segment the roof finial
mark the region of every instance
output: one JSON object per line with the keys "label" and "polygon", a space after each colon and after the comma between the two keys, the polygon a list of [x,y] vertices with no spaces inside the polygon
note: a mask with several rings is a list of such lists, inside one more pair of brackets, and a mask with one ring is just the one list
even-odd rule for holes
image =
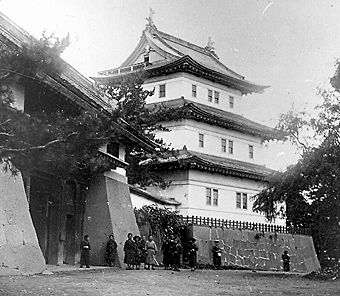
{"label": "roof finial", "polygon": [[146,19],[148,22],[147,26],[154,26],[153,18],[153,14],[155,14],[155,12],[150,6],[149,15]]}
{"label": "roof finial", "polygon": [[208,43],[206,47],[204,47],[208,50],[213,52],[215,50],[214,46],[215,42],[213,41],[211,36],[209,36],[208,39]]}

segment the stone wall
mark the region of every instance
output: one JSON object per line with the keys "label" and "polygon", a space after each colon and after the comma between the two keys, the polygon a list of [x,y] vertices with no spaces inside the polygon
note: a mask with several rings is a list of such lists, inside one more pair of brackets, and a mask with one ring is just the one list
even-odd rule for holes
{"label": "stone wall", "polygon": [[215,240],[219,240],[219,246],[224,250],[222,256],[222,265],[229,266],[241,267],[259,270],[283,270],[283,265],[281,256],[286,249],[291,259],[290,267],[291,271],[308,273],[319,269],[320,265],[316,255],[312,238],[308,236],[287,234],[261,233],[257,239],[256,237],[257,231],[231,229],[214,228],[199,226],[193,226],[193,236],[197,239],[197,243],[199,248],[198,258],[198,262],[204,264],[212,264],[212,254],[211,250]]}
{"label": "stone wall", "polygon": [[130,196],[129,188],[124,177],[114,172],[111,172],[93,179],[86,195],[86,202],[84,220],[83,233],[90,235],[91,253],[91,264],[96,265],[106,265],[105,258],[105,250],[109,235],[113,233],[116,241],[118,245],[117,249],[118,255],[115,265],[119,267],[123,266],[123,256],[124,258],[123,246],[129,232],[139,235],[139,230],[135,218]]}
{"label": "stone wall", "polygon": [[36,234],[29,211],[28,203],[27,201],[22,178],[20,174],[14,177],[9,172],[5,173],[2,166],[0,164],[0,275],[32,274],[42,272],[46,267],[44,258],[38,243]]}

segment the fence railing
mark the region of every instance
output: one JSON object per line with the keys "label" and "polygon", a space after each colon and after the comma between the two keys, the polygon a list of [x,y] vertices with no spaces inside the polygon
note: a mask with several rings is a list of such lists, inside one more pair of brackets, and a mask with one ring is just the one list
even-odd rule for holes
{"label": "fence railing", "polygon": [[239,221],[222,219],[213,218],[197,216],[182,216],[182,220],[184,224],[190,225],[188,224],[199,226],[214,227],[218,227],[234,229],[252,230],[260,232],[286,233],[292,234],[307,235],[311,235],[311,228],[295,227],[289,227],[278,225],[269,224],[263,223],[259,223]]}

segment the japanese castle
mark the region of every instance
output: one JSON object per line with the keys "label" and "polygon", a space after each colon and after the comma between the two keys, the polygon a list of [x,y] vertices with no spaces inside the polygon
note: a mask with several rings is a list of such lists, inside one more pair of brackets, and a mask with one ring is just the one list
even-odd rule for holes
{"label": "japanese castle", "polygon": [[[157,187],[150,187],[141,194],[137,190],[131,191],[132,203],[138,207],[144,204],[157,203],[157,200],[166,202],[160,203],[177,209],[184,215],[262,223],[267,221],[264,216],[252,211],[253,198],[263,187],[265,177],[274,171],[264,166],[266,154],[263,142],[277,137],[273,129],[250,120],[241,115],[242,96],[254,93],[262,93],[266,87],[252,83],[223,64],[214,50],[211,39],[204,48],[158,30],[150,17],[137,46],[120,67],[99,72],[98,77],[94,78],[97,83],[111,83],[141,70],[145,71],[144,89],[155,90],[154,94],[147,99],[147,105],[151,108],[159,105],[180,110],[164,120],[158,122],[169,130],[156,133],[161,138],[173,148],[178,150],[176,154],[171,153],[160,158],[155,167],[172,184],[164,190]],[[150,201],[146,195],[158,197]]]}

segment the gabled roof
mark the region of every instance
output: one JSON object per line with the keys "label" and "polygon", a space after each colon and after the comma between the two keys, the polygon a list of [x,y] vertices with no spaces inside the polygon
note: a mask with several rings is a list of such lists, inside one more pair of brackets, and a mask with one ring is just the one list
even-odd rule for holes
{"label": "gabled roof", "polygon": [[141,196],[158,204],[166,205],[170,205],[177,206],[181,205],[181,203],[175,199],[171,198],[167,198],[155,195],[156,194],[152,194],[146,190],[143,189],[139,187],[133,185],[129,185],[130,192],[131,192],[137,195]]}
{"label": "gabled roof", "polygon": [[142,165],[150,165],[157,170],[164,170],[193,169],[211,172],[212,173],[216,173],[224,175],[229,175],[242,178],[264,181],[267,176],[275,172],[275,171],[263,166],[246,162],[236,160],[224,157],[220,157],[183,149],[184,150],[173,151],[165,154],[161,157],[158,157],[157,160],[146,160]]}
{"label": "gabled roof", "polygon": [[[274,129],[250,120],[240,115],[195,102],[182,98],[177,98],[179,99],[170,100],[159,103],[148,104],[147,107],[151,109],[165,108],[170,110],[169,114],[167,114],[167,120],[171,119],[175,120],[184,119],[191,119],[215,125],[249,134],[258,136],[265,140],[275,139],[280,137]],[[162,121],[162,118],[154,118],[155,122]],[[177,110],[181,110],[181,112],[172,112],[173,109]]]}
{"label": "gabled roof", "polygon": [[[85,77],[64,60],[60,58],[60,61],[63,65],[63,71],[60,73],[55,75],[44,73],[37,73],[37,77],[47,85],[82,107],[91,109],[109,115],[112,111],[112,107],[108,99],[95,88],[92,82]],[[25,44],[27,44],[34,38],[0,12],[0,41],[8,46],[16,46],[20,48]],[[128,123],[122,120],[115,124],[117,128],[121,133],[127,142],[135,142],[148,151],[153,151],[158,145],[144,136],[136,130],[131,127]]]}
{"label": "gabled roof", "polygon": [[[194,75],[214,81],[235,89],[240,90],[242,94],[246,94],[254,92],[260,93],[268,86],[260,86],[245,80],[243,76],[230,69],[221,62],[219,60],[215,52],[207,47],[204,48],[176,37],[160,31],[153,25],[148,25],[143,32],[140,41],[134,50],[127,59],[123,62],[119,68],[100,71],[98,77],[91,77],[95,80],[101,82],[114,80],[123,75],[127,75],[132,72],[144,69],[147,73],[151,77],[163,74],[167,75],[174,72],[188,72]],[[137,63],[138,58],[144,55],[148,50],[155,51],[161,58],[158,60],[147,63]]]}

